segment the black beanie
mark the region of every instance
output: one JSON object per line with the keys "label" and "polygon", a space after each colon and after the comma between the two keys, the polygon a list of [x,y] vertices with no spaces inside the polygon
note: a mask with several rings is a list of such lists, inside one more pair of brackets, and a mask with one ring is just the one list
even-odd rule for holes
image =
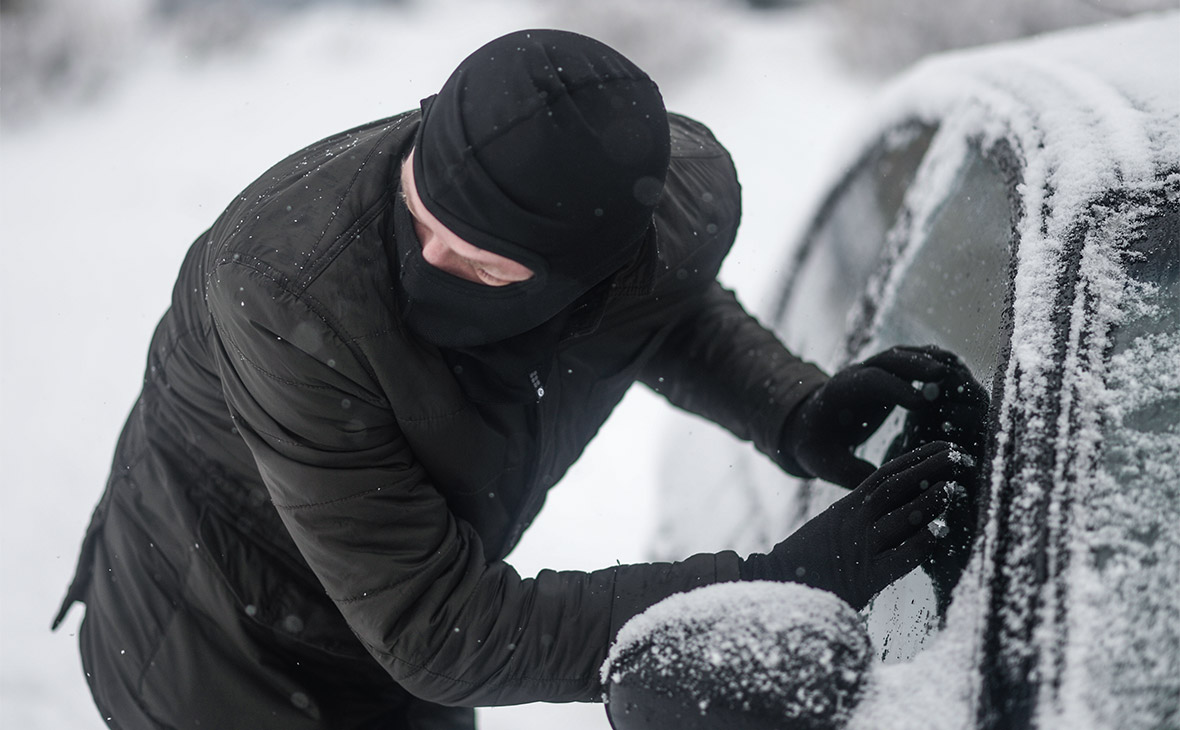
{"label": "black beanie", "polygon": [[657,86],[645,73],[618,52],[589,37],[558,30],[526,30],[497,38],[470,55],[457,67],[438,94],[422,102],[422,120],[415,143],[414,172],[417,191],[426,208],[448,229],[477,247],[500,254],[533,268],[548,297],[567,303],[620,268],[636,253],[661,194],[669,163],[670,145],[667,115]]}

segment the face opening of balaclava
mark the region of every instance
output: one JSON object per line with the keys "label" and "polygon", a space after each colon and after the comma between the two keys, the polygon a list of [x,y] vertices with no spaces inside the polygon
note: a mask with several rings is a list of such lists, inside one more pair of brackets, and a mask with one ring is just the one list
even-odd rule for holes
{"label": "face opening of balaclava", "polygon": [[425,340],[441,347],[472,347],[500,341],[539,327],[631,260],[642,243],[663,189],[671,151],[667,114],[657,85],[641,70],[612,48],[585,36],[558,30],[527,30],[497,38],[472,54],[459,65],[437,95],[424,99],[413,155],[414,180],[421,202],[444,226],[471,244],[527,265],[535,274],[529,280],[496,288],[468,281],[434,268],[423,259],[417,239],[398,235],[402,316],[409,327]]}

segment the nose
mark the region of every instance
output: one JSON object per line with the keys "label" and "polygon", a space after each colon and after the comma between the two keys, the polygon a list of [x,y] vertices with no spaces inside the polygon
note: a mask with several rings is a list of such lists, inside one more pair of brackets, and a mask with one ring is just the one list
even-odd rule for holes
{"label": "nose", "polygon": [[447,249],[438,241],[437,237],[430,234],[424,236],[420,236],[422,257],[431,265],[441,269],[447,258]]}
{"label": "nose", "polygon": [[430,265],[444,272],[463,278],[468,278],[461,259],[457,257],[453,250],[438,236],[430,232],[420,235],[422,258]]}
{"label": "nose", "polygon": [[439,268],[452,257],[450,249],[442,239],[430,227],[416,223],[415,228],[419,241],[423,258],[431,265]]}

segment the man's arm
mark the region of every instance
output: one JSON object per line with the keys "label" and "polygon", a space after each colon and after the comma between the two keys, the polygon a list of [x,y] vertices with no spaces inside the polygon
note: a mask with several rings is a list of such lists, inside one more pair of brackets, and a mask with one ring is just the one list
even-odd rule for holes
{"label": "man's arm", "polygon": [[412,453],[385,398],[347,345],[348,336],[329,327],[298,297],[260,271],[241,264],[224,264],[212,279],[208,300],[217,327],[218,367],[237,429],[249,446],[274,503],[294,541],[357,636],[397,682],[419,697],[447,704],[480,705],[599,699],[598,669],[617,630],[628,618],[672,593],[740,576],[736,554],[700,555],[676,564],[617,566],[591,573],[542,571],[536,578],[524,578],[503,561],[488,561],[476,530],[449,510],[445,499]]}
{"label": "man's arm", "polygon": [[715,282],[700,296],[700,304],[686,315],[645,368],[641,380],[677,406],[718,423],[742,439],[752,441],[759,450],[793,474],[807,475],[781,445],[786,419],[796,407],[827,380],[827,376],[817,367],[796,357],[785,348],[776,336],[748,314],[732,293]]}
{"label": "man's arm", "polygon": [[817,477],[853,489],[877,468],[854,454],[855,449],[877,430],[894,407],[902,407],[926,420],[961,422],[968,450],[975,451],[972,432],[982,429],[987,407],[987,394],[954,354],[931,346],[891,348],[838,371],[831,377],[787,351],[780,341],[745,312],[732,294],[715,283],[681,322],[644,370],[642,381],[667,396],[672,403],[714,421],[747,440],[789,472],[798,476]]}

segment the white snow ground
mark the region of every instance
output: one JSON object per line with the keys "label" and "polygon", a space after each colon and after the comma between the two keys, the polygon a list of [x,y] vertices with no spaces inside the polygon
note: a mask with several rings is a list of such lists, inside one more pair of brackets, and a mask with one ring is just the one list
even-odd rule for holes
{"label": "white snow ground", "polygon": [[[32,127],[4,128],[0,143],[0,385],[0,462],[4,475],[0,511],[0,727],[13,730],[84,730],[104,727],[86,691],[73,636],[83,611],[77,606],[58,634],[47,628],[69,581],[84,528],[103,487],[116,435],[137,392],[150,333],[167,304],[176,269],[187,246],[237,191],[279,157],[330,132],[409,108],[437,88],[455,63],[485,40],[515,28],[558,24],[624,45],[602,30],[612,10],[553,18],[556,5],[535,0],[436,0],[405,7],[313,11],[291,18],[249,48],[197,63],[160,46],[94,104],[68,108]],[[630,46],[625,48],[662,81],[669,106],[708,122],[736,158],[745,193],[744,227],[722,275],[754,310],[760,308],[771,273],[785,260],[782,248],[833,171],[829,167],[868,90],[841,74],[827,47],[827,26],[817,10],[757,14],[705,0],[673,24],[657,24],[655,11],[601,0],[617,13],[640,13],[629,28],[662,34],[650,65]],[[584,569],[644,559],[652,531],[658,447],[668,424],[711,429],[677,414],[646,391],[635,389],[553,497],[511,560],[526,575],[543,567]],[[599,705],[536,705],[480,711],[484,730],[585,729],[608,727]],[[690,69],[669,82],[659,75],[679,65]]]}

